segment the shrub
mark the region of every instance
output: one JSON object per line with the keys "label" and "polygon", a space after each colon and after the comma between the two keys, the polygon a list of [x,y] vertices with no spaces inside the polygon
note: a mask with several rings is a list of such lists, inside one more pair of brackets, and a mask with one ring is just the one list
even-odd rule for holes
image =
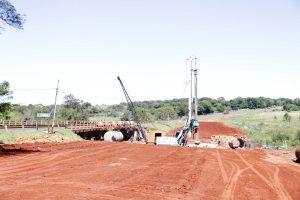
{"label": "shrub", "polygon": [[285,113],[283,117],[283,120],[286,121],[290,122],[292,118],[288,113]]}
{"label": "shrub", "polygon": [[300,140],[300,131],[299,129],[295,135],[294,140]]}
{"label": "shrub", "polygon": [[285,140],[289,140],[290,138],[290,136],[285,134],[280,133],[276,133],[272,135],[272,141],[276,143],[277,143],[281,142]]}

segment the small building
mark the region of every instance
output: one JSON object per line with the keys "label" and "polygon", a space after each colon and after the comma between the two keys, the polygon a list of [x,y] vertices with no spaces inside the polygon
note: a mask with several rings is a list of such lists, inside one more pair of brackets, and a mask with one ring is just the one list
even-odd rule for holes
{"label": "small building", "polygon": [[152,131],[148,131],[147,138],[149,143],[151,143],[155,144],[156,142],[156,138],[159,137],[167,136],[166,132],[158,130],[150,130]]}

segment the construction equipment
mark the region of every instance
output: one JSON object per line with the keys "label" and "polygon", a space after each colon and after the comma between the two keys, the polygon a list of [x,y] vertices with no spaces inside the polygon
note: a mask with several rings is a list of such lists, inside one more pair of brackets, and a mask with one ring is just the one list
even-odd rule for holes
{"label": "construction equipment", "polygon": [[123,91],[128,105],[128,109],[132,112],[133,119],[137,124],[139,133],[138,140],[145,140],[143,141],[147,144],[148,143],[147,139],[147,135],[145,131],[142,127],[138,116],[135,109],[134,105],[129,96],[119,76],[117,78],[119,81]]}
{"label": "construction equipment", "polygon": [[[189,61],[191,69],[190,70],[190,92],[188,109],[189,111],[187,120],[185,125],[181,131],[174,137],[158,137],[156,143],[158,145],[179,146],[185,146],[187,145],[188,137],[192,137],[193,135],[194,143],[199,146],[200,142],[198,136],[199,125],[197,113],[198,108],[197,105],[198,104],[197,99],[197,67],[196,69],[197,62],[197,58],[190,58],[186,60]],[[195,67],[193,69],[193,62]]]}
{"label": "construction equipment", "polygon": [[181,130],[179,133],[177,133],[175,137],[157,137],[156,142],[157,145],[176,146],[186,146],[188,141],[188,136],[192,134],[191,133],[197,134],[197,129],[199,126],[198,121],[194,119],[193,118],[190,122],[188,119],[185,125]]}

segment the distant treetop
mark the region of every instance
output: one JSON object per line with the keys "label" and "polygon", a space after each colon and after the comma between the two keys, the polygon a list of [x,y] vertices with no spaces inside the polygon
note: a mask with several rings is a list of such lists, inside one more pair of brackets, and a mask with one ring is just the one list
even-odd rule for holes
{"label": "distant treetop", "polygon": [[[16,8],[7,0],[0,0],[0,21],[9,25],[15,28],[22,29],[23,29],[23,25],[25,22],[25,16],[17,12]],[[3,28],[0,24],[0,29],[4,29]]]}

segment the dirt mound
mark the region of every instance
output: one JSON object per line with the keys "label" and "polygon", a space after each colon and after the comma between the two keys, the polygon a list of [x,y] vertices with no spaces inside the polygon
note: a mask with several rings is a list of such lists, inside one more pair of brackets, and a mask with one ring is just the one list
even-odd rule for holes
{"label": "dirt mound", "polygon": [[[230,136],[236,135],[237,136],[246,136],[246,134],[241,130],[236,128],[230,127],[221,122],[200,122],[200,131],[198,132],[199,134],[200,139],[211,139],[211,136],[217,135]],[[170,135],[175,135],[176,132],[181,130],[182,128],[183,127],[179,127],[168,132],[167,135],[172,136]]]}
{"label": "dirt mound", "polygon": [[26,137],[21,137],[16,140],[17,145],[18,144],[35,143],[45,143],[54,142],[58,143],[60,142],[64,142],[64,138],[63,137],[58,135],[49,134],[47,135],[38,136]]}
{"label": "dirt mound", "polygon": [[[174,147],[121,143],[113,143],[85,141],[81,142],[33,144],[24,144],[14,145],[13,148],[28,148],[40,147],[43,151],[30,154],[20,154],[16,156],[0,157],[0,186],[1,199],[75,199],[201,199],[299,199],[300,193],[299,187],[300,181],[300,165],[288,160],[284,163],[266,161],[267,151],[261,150],[236,150]],[[276,157],[283,157],[279,153]]]}

